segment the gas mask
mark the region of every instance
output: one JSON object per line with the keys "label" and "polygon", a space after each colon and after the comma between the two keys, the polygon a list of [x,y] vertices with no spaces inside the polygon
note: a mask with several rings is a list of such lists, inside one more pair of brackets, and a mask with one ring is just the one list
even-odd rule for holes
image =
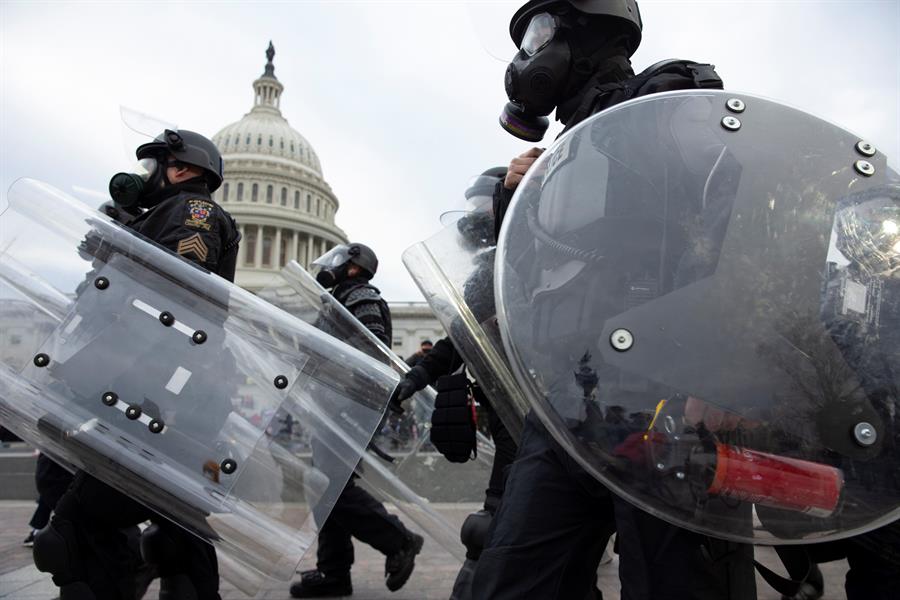
{"label": "gas mask", "polygon": [[378,263],[376,255],[369,247],[359,243],[337,245],[310,263],[310,272],[314,273],[318,283],[327,289],[333,288],[348,278],[348,273],[351,262],[361,269],[354,277],[361,277],[369,281],[377,270]]}
{"label": "gas mask", "polygon": [[126,209],[149,208],[158,204],[160,197],[159,192],[171,185],[166,175],[166,165],[161,163],[157,158],[148,157],[139,160],[134,173],[117,173],[111,179],[109,185],[109,193],[115,203]]}
{"label": "gas mask", "polygon": [[326,268],[322,268],[316,275],[316,280],[324,289],[331,289],[347,278],[347,273],[350,262],[345,263],[337,266]]}
{"label": "gas mask", "polygon": [[557,105],[567,85],[572,64],[572,54],[568,43],[559,35],[560,27],[558,18],[548,13],[539,13],[532,18],[522,40],[519,50],[506,70],[504,83],[509,100],[500,116],[500,124],[509,133],[524,140],[535,142],[541,140],[549,126],[548,116]]}

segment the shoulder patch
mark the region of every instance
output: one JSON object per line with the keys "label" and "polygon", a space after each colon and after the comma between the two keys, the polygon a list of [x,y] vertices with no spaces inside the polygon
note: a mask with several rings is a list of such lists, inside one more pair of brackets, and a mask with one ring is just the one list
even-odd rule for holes
{"label": "shoulder patch", "polygon": [[199,198],[187,199],[188,217],[184,223],[185,226],[208,231],[212,228],[208,220],[212,215],[214,211],[214,205],[209,201]]}
{"label": "shoulder patch", "polygon": [[206,261],[208,254],[208,248],[199,233],[194,234],[180,240],[177,245],[177,254],[184,256],[191,254],[202,262]]}

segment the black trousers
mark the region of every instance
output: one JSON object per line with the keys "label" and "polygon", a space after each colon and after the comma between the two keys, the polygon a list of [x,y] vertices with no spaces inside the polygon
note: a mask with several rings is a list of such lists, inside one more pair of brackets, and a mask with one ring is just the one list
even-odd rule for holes
{"label": "black trousers", "polygon": [[756,599],[751,547],[743,545],[709,549],[706,538],[668,524],[637,509],[617,498],[569,457],[554,441],[533,415],[529,415],[525,424],[518,454],[509,476],[501,504],[493,521],[487,545],[478,562],[473,582],[473,597],[477,600],[509,600],[522,598],[567,599],[588,597],[603,550],[611,534],[617,530],[623,600]]}
{"label": "black trousers", "polygon": [[512,466],[500,504],[492,522],[487,544],[478,561],[472,586],[474,599],[508,600],[524,598],[559,599],[578,599],[588,597],[604,549],[615,528],[612,496],[601,484],[581,469],[560,449],[549,442],[546,432],[529,418],[526,422],[516,459]]}
{"label": "black trousers", "polygon": [[136,536],[137,524],[151,520],[166,531],[178,547],[180,556],[176,560],[163,562],[159,567],[160,576],[186,574],[197,592],[198,600],[221,600],[218,591],[219,580],[215,552],[211,546],[132,499],[84,472],[78,472],[72,484],[59,501],[51,524],[67,539],[71,567],[67,573],[53,573],[54,584],[64,589],[66,585],[78,582],[87,584],[99,600],[134,600],[137,572],[142,562]]}
{"label": "black trousers", "polygon": [[401,550],[408,536],[408,531],[396,516],[390,515],[381,503],[365,490],[357,485],[352,477],[343,490],[318,535],[317,567],[322,573],[338,576],[349,574],[355,555],[351,537],[354,537],[371,546],[386,556],[393,554]]}
{"label": "black trousers", "polygon": [[42,529],[49,523],[52,513],[60,499],[72,482],[74,476],[68,471],[53,461],[44,454],[38,454],[35,473],[35,482],[38,493],[37,507],[29,524],[32,529],[38,530]]}

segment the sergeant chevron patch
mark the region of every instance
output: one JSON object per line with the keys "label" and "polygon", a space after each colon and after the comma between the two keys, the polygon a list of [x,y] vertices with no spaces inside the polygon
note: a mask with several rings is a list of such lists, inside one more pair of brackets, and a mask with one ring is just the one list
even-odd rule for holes
{"label": "sergeant chevron patch", "polygon": [[186,256],[191,253],[202,262],[206,261],[208,254],[208,248],[198,232],[194,234],[179,241],[177,247],[177,252],[179,255]]}

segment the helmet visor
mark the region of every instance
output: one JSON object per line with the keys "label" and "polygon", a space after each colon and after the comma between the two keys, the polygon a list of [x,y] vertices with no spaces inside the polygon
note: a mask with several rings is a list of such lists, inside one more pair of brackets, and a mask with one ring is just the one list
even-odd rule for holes
{"label": "helmet visor", "polygon": [[540,13],[532,18],[526,31],[521,44],[520,49],[530,56],[533,56],[548,44],[553,38],[557,29],[556,19],[548,13]]}
{"label": "helmet visor", "polygon": [[324,269],[332,269],[342,265],[352,259],[352,257],[349,246],[343,245],[338,245],[331,249],[327,252],[314,260],[310,265],[311,271],[314,273]]}

